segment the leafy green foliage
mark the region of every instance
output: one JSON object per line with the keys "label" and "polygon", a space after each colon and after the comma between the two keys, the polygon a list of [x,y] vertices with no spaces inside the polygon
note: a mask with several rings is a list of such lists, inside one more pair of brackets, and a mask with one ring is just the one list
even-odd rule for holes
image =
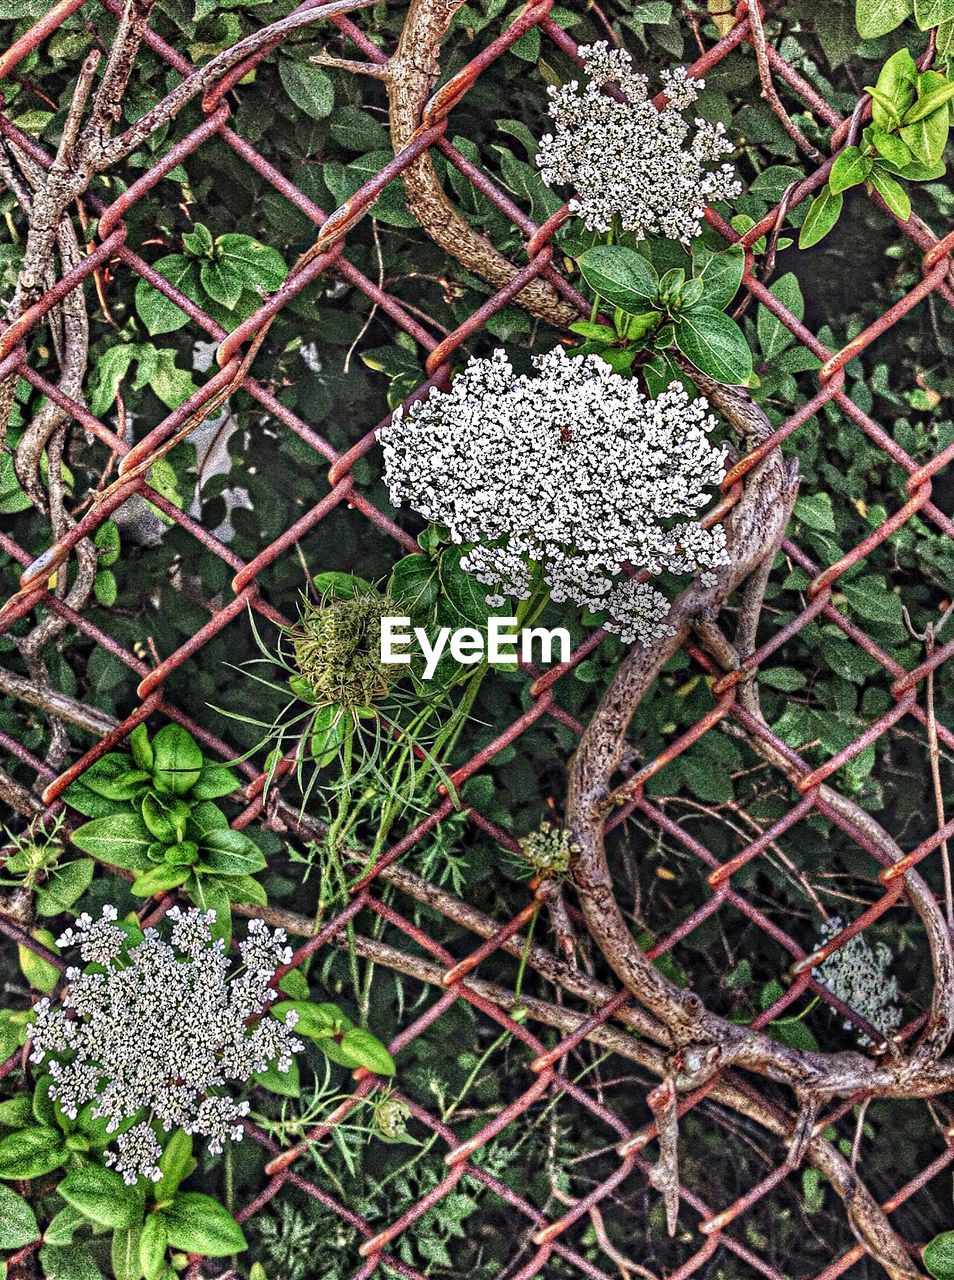
{"label": "leafy green foliage", "polygon": [[643,350],[658,353],[657,359],[645,369],[650,392],[663,388],[671,379],[674,368],[668,354],[674,347],[702,372],[722,383],[747,385],[753,372],[749,346],[738,324],[723,313],[741,286],[745,258],[739,248],[715,254],[698,244],[684,267],[671,267],[660,276],[649,256],[623,245],[597,245],[581,255],[578,264],[584,279],[596,296],[615,307],[612,326],[582,322],[570,327],[586,339],[580,352],[597,352],[618,372],[631,369],[637,353]]}
{"label": "leafy green foliage", "polygon": [[872,123],[863,129],[859,145],[848,145],[838,153],[825,186],[813,202],[799,232],[799,248],[809,248],[824,238],[836,224],[841,212],[844,192],[862,184],[869,193],[876,192],[894,215],[905,222],[911,215],[911,199],[899,179],[917,182],[932,181],[945,175],[943,155],[949,131],[950,103],[954,95],[954,84],[942,73],[930,70],[919,72],[910,51],[902,48],[884,63],[876,84],[867,87],[872,97]]}
{"label": "leafy green foliage", "polygon": [[72,844],[101,862],[136,873],[131,891],[140,898],[179,887],[200,906],[217,908],[216,928],[222,937],[229,937],[230,903],[264,903],[264,894],[254,877],[267,863],[258,844],[242,832],[231,829],[224,811],[214,802],[235,792],[239,785],[236,775],[228,768],[206,759],[192,736],[178,724],[166,724],[151,741],[142,725],[131,736],[132,755],[114,751],[103,756],[66,791],[66,800],[81,813],[93,819],[72,831]]}
{"label": "leafy green foliage", "polygon": [[954,2],[950,0],[856,0],[855,14],[858,31],[863,39],[872,39],[889,33],[913,16],[918,27],[923,31],[951,21],[954,17]]}
{"label": "leafy green foliage", "polygon": [[[201,222],[182,236],[183,252],[166,255],[154,264],[154,269],[191,301],[201,306],[223,325],[232,328],[252,314],[260,304],[262,295],[279,288],[287,273],[286,265],[277,251],[245,234],[225,233],[214,238],[208,228]],[[188,323],[189,315],[157,289],[142,280],[136,286],[136,308],[151,337],[176,331]]]}
{"label": "leafy green foliage", "polygon": [[[856,145],[873,161],[867,179],[790,218],[796,228],[831,231],[812,255],[790,254],[783,234],[770,292],[835,351],[921,280],[921,251],[907,244],[879,208],[850,194],[871,187],[902,217],[903,199],[942,236],[954,211],[938,166],[922,166],[879,100]],[[403,864],[503,921],[527,900],[500,850],[465,818],[467,806],[519,835],[562,806],[563,768],[577,741],[568,725],[543,715],[512,742],[494,739],[530,703],[527,674],[494,670],[481,683],[465,736],[445,757],[448,769],[490,743],[496,752],[460,789],[461,807],[404,853]],[[424,380],[423,349],[358,290],[332,274],[313,283],[278,316],[255,374],[336,450],[346,451]],[[290,264],[314,239],[314,225],[216,137],[127,212],[127,244],[154,264],[172,256],[192,299],[229,329],[274,286],[266,271],[228,308],[237,280],[214,264],[219,235],[251,236]],[[325,41],[286,43],[230,96],[233,128],[328,212],[391,156],[378,85],[305,62]],[[242,393],[232,396],[220,475],[206,475],[193,448],[179,448],[152,477],[248,562],[325,494],[313,451]],[[141,659],[175,651],[229,595],[230,568],[183,530],[166,524],[152,541],[121,510],[96,536],[102,584],[87,614]],[[173,1135],[188,1172],[161,1184],[138,1225],[112,1232],[85,1219],[56,1194],[54,1182],[103,1150],[93,1132],[37,1118],[13,1071],[0,1107],[0,1144],[19,1128],[58,1133],[64,1162],[27,1187],[45,1241],[37,1260],[49,1280],[133,1275],[137,1242],[142,1275],[170,1280],[171,1246],[158,1209],[184,1182],[226,1201],[221,1166],[192,1169],[191,1142]],[[142,437],[205,375],[206,330],[153,290],[140,312],[132,272],[117,266],[106,292],[116,329],[91,306],[92,369],[84,392],[106,421]],[[822,763],[891,707],[890,675],[822,616],[796,631],[757,673],[763,707],[772,727],[813,765]],[[836,404],[827,406],[785,442],[803,477],[791,540],[822,569],[877,528],[906,501],[904,474]],[[954,30],[945,2],[859,0],[870,19],[859,48],[852,0],[812,7],[785,3],[766,17],[770,41],[782,29],[785,56],[845,119],[901,42],[920,57],[926,41],[914,29],[938,23],[936,68],[946,71]],[[454,144],[539,222],[557,208],[533,161],[546,83],[568,79],[574,67],[554,42],[532,32],[484,72],[453,114]],[[846,368],[846,392],[920,466],[952,442],[949,318],[925,303]],[[646,794],[723,860],[788,811],[793,797],[741,744],[714,728],[650,782]],[[515,1099],[525,1077],[519,1045],[493,1045],[497,1028],[459,1002],[400,1053],[401,1089],[465,1137]],[[343,504],[262,575],[263,596],[291,618],[315,568],[407,583],[433,621],[472,609],[438,538],[410,557]],[[833,604],[908,669],[925,657],[905,626],[902,605],[922,632],[954,578],[951,550],[929,520],[915,517],[834,583]],[[483,285],[430,243],[416,225],[397,179],[348,235],[347,258],[394,296],[452,332],[488,297]],[[761,97],[755,60],[744,44],[707,72],[701,114],[727,122],[748,187],[730,221],[741,235],[810,170]],[[387,786],[364,774],[354,790],[376,792],[338,843],[255,831],[271,865],[253,876],[273,905],[327,920],[360,869],[343,855],[404,834],[409,818],[388,818]],[[771,905],[801,943],[810,945],[816,911],[796,878],[804,875],[827,907],[838,893],[870,902],[877,867],[817,814],[778,839],[795,872],[769,852],[732,877],[735,888]],[[540,1206],[557,1189],[578,1198],[609,1170],[578,1107],[556,1099],[477,1153],[479,1165]],[[446,1175],[442,1149],[402,1148],[371,1139],[369,1121],[309,1149],[314,1176],[371,1223],[395,1220]],[[527,1223],[466,1175],[458,1189],[393,1242],[408,1267],[493,1280],[513,1261],[513,1234]],[[256,1280],[337,1280],[362,1266],[352,1226],[287,1185],[249,1225],[241,1267]],[[167,679],[169,700],[228,741],[238,756],[254,747],[261,730],[212,707],[272,721],[289,699],[235,673],[257,649],[239,618]],[[783,991],[784,955],[727,905],[677,947],[680,973],[737,1017],[751,1019]],[[656,941],[712,893],[680,844],[634,814],[617,832],[610,852],[619,886]],[[911,848],[932,832],[933,800],[914,723],[905,723],[834,778]],[[94,39],[84,8],[37,48],[4,86],[11,117],[55,150],[80,61]],[[351,1022],[389,1041],[427,1001],[426,988],[344,949],[313,956],[309,975]],[[746,1216],[747,1243],[821,1271],[844,1243],[840,1208],[826,1182],[804,1168],[783,1213],[772,1196]],[[753,303],[738,321],[754,360],[754,393],[776,426],[816,391],[818,360],[767,307]],[[884,1103],[870,1109],[859,1169],[887,1194],[918,1173],[937,1136],[926,1111]],[[649,760],[714,706],[706,676],[683,655],[672,662],[634,724],[630,745]],[[154,8],[151,26],[199,61],[267,19],[266,5],[172,0]],[[703,1111],[680,1120],[682,1177],[701,1194],[755,1184],[765,1170]],[[77,635],[50,659],[54,687],[121,717],[130,711],[137,677],[105,649]],[[692,59],[695,33],[671,5],[653,0],[606,11],[645,67]],[[54,845],[34,891],[47,919],[124,888],[90,859]],[[525,239],[505,214],[433,151],[437,176],[469,222],[517,262]],[[441,57],[450,75],[498,33],[514,12],[477,0],[458,9]],[[586,721],[621,655],[609,638],[556,687],[560,714]],[[606,322],[576,336],[637,367],[657,324],[606,305]],[[504,343],[516,363],[557,340],[512,304],[495,314],[473,348]],[[810,575],[782,556],[774,567],[760,643],[800,614]],[[20,545],[39,555],[50,538],[0,452],[0,512]],[[569,1060],[630,1125],[641,1124],[628,1067],[580,1055]],[[299,1140],[313,1078],[305,1064],[298,1098],[258,1091],[259,1122],[281,1144]],[[625,1254],[644,1215],[644,1186],[635,1178],[602,1206],[608,1236]],[[96,487],[106,459],[101,445],[76,432],[61,474],[74,500]],[[0,728],[43,759],[49,739],[42,715],[0,699]],[[474,944],[471,933],[399,894],[396,907],[457,955]],[[169,91],[168,67],[145,49],[131,119]],[[150,786],[170,823],[207,802],[231,817],[230,799]],[[233,1173],[237,1204],[261,1190],[261,1154],[249,1140],[237,1147]],[[795,1005],[769,1031],[798,1026],[828,1048],[838,1021]],[[379,6],[360,19],[382,50],[393,49],[405,11]],[[0,1015],[2,1057],[21,1047],[30,1021],[24,995]],[[919,1191],[923,1239],[949,1222],[949,1186]],[[0,270],[9,297],[20,248],[17,211],[7,196]],[[356,490],[387,511],[374,450],[354,465]],[[699,274],[683,250],[641,246],[659,281],[672,269]],[[118,181],[133,180],[180,136],[177,127],[147,142]],[[21,381],[8,443],[14,445],[42,402],[40,393]],[[591,11],[551,12],[581,42],[606,37]],[[784,89],[785,104],[809,138],[827,153],[828,131]],[[591,243],[571,219],[556,237],[557,257],[580,259]],[[134,735],[123,771],[153,774],[146,730]],[[307,812],[319,822],[334,821],[341,792],[316,789]],[[407,950],[409,939],[361,914],[352,928]],[[135,804],[82,791],[93,821]],[[654,386],[676,374],[665,352],[653,350],[644,375]],[[596,1267],[613,1269],[584,1223],[576,1244]],[[22,30],[36,18],[29,5],[10,0],[0,8]],[[585,639],[584,623],[550,605],[545,617]],[[905,969],[905,994],[925,1008],[922,973]],[[658,1231],[659,1270],[686,1260]],[[509,960],[492,956],[481,975],[510,984]],[[339,767],[343,742],[328,731],[326,779]],[[739,300],[709,291],[692,304],[731,310]],[[108,45],[114,28],[107,12],[94,14],[95,36]],[[916,937],[896,913],[906,956],[919,955]],[[850,1158],[849,1123],[825,1134]],[[23,860],[3,871],[15,891],[30,871]],[[945,666],[936,671],[938,707],[952,696]],[[950,510],[945,474],[934,476],[935,500]],[[30,358],[48,377],[56,362],[34,350]],[[282,997],[312,1003],[306,982]],[[320,1035],[308,1037],[312,1059],[322,1062]],[[430,796],[423,779],[411,821]],[[527,991],[550,992],[527,970]],[[229,509],[237,485],[250,505]],[[10,590],[20,566],[3,560]],[[752,246],[760,275],[767,242]],[[23,989],[11,952],[10,985]],[[733,982],[728,957],[746,962]],[[3,639],[5,666],[20,661]],[[700,12],[703,42],[715,34]]]}
{"label": "leafy green foliage", "polygon": [[936,1236],[922,1249],[922,1256],[924,1264],[929,1273],[937,1280],[950,1280],[954,1275],[954,1231],[947,1231]]}

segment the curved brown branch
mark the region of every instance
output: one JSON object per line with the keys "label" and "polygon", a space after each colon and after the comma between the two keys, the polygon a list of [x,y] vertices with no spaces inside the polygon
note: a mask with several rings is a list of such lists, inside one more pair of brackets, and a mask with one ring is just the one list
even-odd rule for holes
{"label": "curved brown branch", "polygon": [[[388,66],[391,140],[396,155],[410,143],[421,125],[424,110],[441,68],[436,58],[459,4],[442,0],[411,0],[397,49]],[[408,205],[428,235],[465,268],[498,289],[509,285],[517,273],[517,268],[455,210],[443,188],[427,150],[405,167],[403,177]],[[549,281],[534,279],[517,294],[514,301],[538,318],[559,327],[566,327],[581,318],[575,307],[560,297]]]}
{"label": "curved brown branch", "polygon": [[[919,1280],[920,1273],[912,1264],[903,1243],[888,1221],[887,1215],[838,1149],[821,1136],[810,1136],[804,1157],[822,1174],[845,1204],[847,1215],[857,1238],[894,1280]],[[670,1071],[669,1053],[632,1034],[642,1012],[626,1005],[613,1016],[631,1029],[625,1030],[606,1023],[590,1028],[585,1039],[637,1064],[665,1081]],[[749,1119],[788,1144],[798,1132],[798,1120],[760,1098],[729,1070],[716,1081],[708,1094],[712,1099]],[[497,922],[447,892],[400,868],[390,866],[381,875],[419,901],[464,924],[486,938],[499,931]],[[502,946],[518,957],[526,952],[528,964],[542,975],[553,964],[549,979],[597,1009],[613,997],[612,989],[564,964],[536,944],[527,951],[525,939],[518,935],[503,941]],[[384,967],[444,991],[445,967],[431,960],[356,933],[337,943]],[[569,1035],[578,1031],[589,1015],[524,992],[519,1001],[530,1019]],[[235,905],[236,914],[261,917],[295,935],[309,937],[314,931],[313,921],[297,913]],[[513,991],[471,973],[466,980],[467,987],[505,1011],[511,1010],[518,999]]]}

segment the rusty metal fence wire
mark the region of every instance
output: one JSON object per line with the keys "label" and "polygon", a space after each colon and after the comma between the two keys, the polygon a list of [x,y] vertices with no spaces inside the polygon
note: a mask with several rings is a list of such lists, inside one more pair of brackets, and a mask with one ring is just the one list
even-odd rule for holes
{"label": "rusty metal fence wire", "polygon": [[[549,16],[553,0],[539,0],[479,52],[431,101],[413,141],[339,208],[327,214],[232,129],[226,93],[274,48],[268,47],[235,68],[203,99],[204,118],[99,214],[97,241],[82,260],[0,337],[0,379],[14,372],[57,403],[113,453],[122,482],[37,560],[1,531],[0,547],[24,567],[20,589],[2,611],[4,630],[42,604],[138,676],[138,707],[58,776],[8,734],[0,733],[0,747],[35,774],[49,818],[61,811],[64,788],[151,715],[181,723],[211,752],[228,761],[235,751],[178,710],[166,697],[167,678],[251,608],[275,623],[287,623],[259,588],[260,575],[339,506],[349,506],[393,538],[398,552],[416,549],[413,541],[357,488],[352,468],[376,444],[373,430],[342,455],[244,369],[243,359],[263,325],[321,273],[334,273],[364,293],[426,352],[429,385],[446,385],[450,359],[533,277],[545,277],[571,304],[590,309],[555,266],[553,237],[568,216],[566,206],[542,226],[446,139],[454,109],[485,70],[532,28],[574,58],[576,45]],[[601,1222],[598,1208],[626,1180],[646,1180],[653,1126],[632,1132],[610,1107],[561,1072],[567,1054],[588,1036],[613,1046],[612,1032],[626,1034],[628,995],[590,983],[591,1017],[566,1010],[562,1039],[549,1050],[534,1032],[535,1002],[526,1000],[527,1021],[511,1019],[476,971],[497,950],[520,955],[524,931],[537,906],[533,893],[511,920],[490,920],[444,889],[417,885],[400,868],[401,856],[455,810],[449,797],[381,856],[354,889],[350,903],[294,953],[294,965],[341,938],[358,912],[369,912],[397,927],[416,951],[409,970],[434,985],[435,997],[389,1045],[400,1067],[402,1050],[461,1000],[524,1046],[514,1100],[467,1140],[410,1097],[410,1113],[442,1144],[447,1169],[413,1208],[376,1230],[302,1170],[307,1142],[282,1152],[252,1124],[248,1133],[262,1147],[262,1191],[237,1214],[247,1222],[288,1184],[333,1212],[361,1236],[359,1280],[382,1268],[416,1280],[422,1275],[398,1256],[395,1242],[468,1176],[526,1224],[521,1246],[531,1245],[512,1280],[567,1273],[600,1280],[618,1272],[610,1256],[599,1266],[583,1254],[582,1229]],[[617,825],[637,810],[704,866],[712,894],[649,953],[661,957],[723,907],[738,912],[792,957],[794,981],[752,1025],[764,1026],[809,993],[847,1012],[817,981],[803,947],[733,887],[733,876],[819,806],[819,785],[905,717],[926,726],[925,680],[954,654],[953,639],[912,670],[905,670],[832,602],[840,576],[917,515],[954,537],[954,522],[932,502],[932,479],[954,456],[954,443],[920,466],[844,392],[844,366],[932,295],[951,306],[952,230],[940,241],[917,221],[895,222],[923,253],[923,280],[840,351],[828,348],[753,276],[751,246],[774,228],[776,208],[741,238],[747,252],[744,287],[821,361],[816,394],[792,409],[771,440],[733,466],[725,478],[720,513],[730,510],[747,471],[830,402],[908,475],[905,502],[832,564],[817,564],[789,539],[783,549],[811,577],[807,606],[746,660],[745,672],[755,671],[810,621],[822,616],[878,663],[889,679],[894,704],[849,745],[814,770],[803,764],[797,805],[728,861],[721,861],[635,787],[631,802],[611,820]],[[137,201],[150,200],[163,176],[216,137],[315,225],[315,252],[249,319],[230,334],[148,265],[128,239],[124,215]],[[30,364],[29,340],[51,309],[105,264],[147,281],[187,314],[196,332],[217,342],[217,368],[197,393],[132,447],[76,400],[64,396]],[[379,193],[427,148],[438,152],[521,230],[526,260],[517,276],[447,336],[440,338],[348,260],[348,231],[367,215]],[[144,466],[197,410],[236,378],[281,431],[294,432],[311,450],[328,477],[315,504],[248,563],[149,485]],[[232,598],[180,647],[150,665],[47,590],[50,569],[133,494],[141,494],[229,567]],[[472,1159],[494,1136],[519,1131],[523,1117],[553,1090],[571,1097],[616,1156],[612,1173],[554,1220]],[[683,1220],[693,1231],[671,1280],[693,1275],[727,1250],[739,1272],[783,1280],[739,1229],[755,1206],[770,1200],[792,1173],[780,1148],[774,1170],[730,1203],[708,1202],[681,1186]],[[561,666],[528,677],[528,709],[452,775],[458,787],[538,720],[549,717],[582,729],[560,706],[560,681],[603,642],[598,630]],[[738,718],[792,760],[792,748],[747,718],[734,697],[741,671],[725,676],[692,646],[687,652],[693,669],[715,676],[713,710],[641,769],[636,784],[644,782],[724,719]],[[824,948],[831,953],[900,902],[903,870],[932,856],[954,831],[950,820],[897,864],[883,866],[881,897]],[[381,897],[383,884],[402,886],[473,937],[471,953],[461,960]],[[830,130],[830,152],[838,151],[851,125],[770,45],[766,51],[775,80]],[[119,0],[60,0],[0,56],[0,80],[85,4],[119,14]],[[753,35],[743,2],[732,30],[696,61],[691,74],[702,76]],[[949,1144],[915,1179],[895,1187],[885,1207],[890,1215],[954,1162]],[[246,763],[245,807],[234,826],[254,824],[263,812],[264,776]],[[329,19],[366,59],[382,62],[386,55],[349,17]],[[51,155],[0,111],[0,131],[40,164],[49,167]],[[319,1139],[377,1085],[374,1077],[358,1070],[354,1096],[309,1137]],[[181,77],[194,68],[181,53],[148,30],[144,43]],[[817,1280],[834,1280],[865,1257],[856,1243],[832,1258]],[[0,932],[60,967],[64,965],[9,919],[0,916]],[[789,199],[793,208],[824,186],[830,158],[796,186]],[[467,819],[510,849],[516,840],[471,808]],[[792,1122],[772,1098],[757,1099],[783,1135]],[[883,864],[885,855],[859,829],[844,827],[850,839]],[[818,1131],[852,1111],[849,1099],[819,1117]],[[172,902],[169,896],[147,904],[143,919],[157,920]],[[683,1116],[711,1092],[711,1083],[681,1100]],[[740,237],[711,211],[707,220],[731,243]],[[550,982],[554,973],[534,950],[529,961]],[[941,744],[954,750],[954,731],[938,725]],[[36,1245],[7,1260],[12,1275]],[[0,1066],[0,1079],[15,1070],[18,1054]],[[194,1258],[188,1274],[197,1278],[207,1265]]]}

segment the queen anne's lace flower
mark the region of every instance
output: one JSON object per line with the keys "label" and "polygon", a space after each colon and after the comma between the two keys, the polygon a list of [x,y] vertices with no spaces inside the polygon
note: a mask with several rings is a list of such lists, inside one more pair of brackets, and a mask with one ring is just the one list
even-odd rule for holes
{"label": "queen anne's lace flower", "polygon": [[[730,164],[706,168],[732,149],[722,124],[695,118],[693,132],[681,113],[694,103],[705,82],[690,78],[684,68],[662,72],[667,104],[658,112],[650,99],[647,78],[633,71],[630,54],[601,42],[579,49],[589,81],[582,90],[576,80],[548,89],[555,133],[543,136],[537,158],[545,184],[569,184],[576,193],[568,205],[591,229],[608,230],[617,214],[622,228],[636,233],[638,240],[654,234],[686,243],[700,233],[704,207],[714,200],[735,198],[741,189]],[[602,89],[609,81],[618,86],[622,102]]]}
{"label": "queen anne's lace flower", "polygon": [[43,999],[35,1007],[31,1061],[45,1063],[53,1082],[49,1093],[72,1119],[87,1102],[96,1101],[92,1114],[106,1118],[109,1133],[131,1121],[105,1159],[132,1185],[141,1177],[157,1180],[161,1148],[155,1125],[207,1137],[211,1153],[219,1153],[225,1140],[240,1140],[248,1103],[236,1100],[225,1090],[274,1064],[286,1072],[302,1043],[292,1034],[298,1015],[290,1010],[281,1021],[264,1011],[276,992],[269,985],[277,966],[291,959],[282,929],[270,932],[260,919],[250,922],[248,939],[240,944],[243,967],[232,974],[222,941],[211,939],[215,912],[170,910],[171,934],[167,943],[154,928],[146,928],[142,941],[129,947],[114,908],[107,906],[97,922],[85,914],[58,939],[60,946],[79,945],[83,959],[102,967],[102,973],[67,969],[68,987],[60,1008]]}
{"label": "queen anne's lace flower", "polygon": [[[890,975],[889,968],[893,958],[890,949],[881,941],[873,948],[860,932],[849,939],[816,968],[816,978],[835,995],[886,1037],[901,1027],[903,1012],[895,1002],[899,996],[898,979]],[[845,925],[840,917],[832,917],[823,923],[820,933],[820,942],[825,942],[839,933]],[[871,1040],[859,1031],[858,1039],[861,1046],[867,1046]],[[845,1030],[854,1029],[854,1023],[844,1021]]]}
{"label": "queen anne's lace flower", "polygon": [[162,1148],[155,1133],[148,1123],[140,1122],[116,1138],[116,1151],[106,1153],[106,1164],[115,1168],[128,1185],[135,1185],[140,1175],[156,1183],[163,1177],[158,1162],[162,1154]]}
{"label": "queen anne's lace flower", "polygon": [[616,374],[597,356],[570,358],[561,347],[533,359],[540,376],[517,375],[501,349],[488,359],[473,359],[445,395],[432,388],[429,398],[394,414],[391,424],[380,432],[390,496],[395,505],[409,504],[426,518],[446,525],[454,542],[470,545],[460,565],[494,590],[487,602],[499,607],[507,594],[526,599],[532,590],[535,565],[539,567],[555,601],[570,600],[610,616],[609,626],[627,641],[650,642],[671,631],[665,621],[670,602],[653,586],[624,578],[623,569],[683,574],[728,563],[722,527],[706,530],[691,518],[710,501],[706,490],[721,480],[724,452],[710,445],[708,434],[716,423],[701,398],[691,403],[683,386],[675,382],[654,400],[643,397],[635,383]]}

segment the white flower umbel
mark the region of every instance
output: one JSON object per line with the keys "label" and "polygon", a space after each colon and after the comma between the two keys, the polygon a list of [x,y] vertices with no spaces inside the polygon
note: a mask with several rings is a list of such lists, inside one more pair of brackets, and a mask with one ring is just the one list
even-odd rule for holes
{"label": "white flower umbel", "polygon": [[242,1138],[241,1120],[249,1106],[227,1092],[273,1064],[286,1072],[302,1043],[292,1034],[298,1015],[291,1010],[281,1021],[264,1011],[276,992],[269,985],[277,967],[292,959],[283,930],[270,931],[261,920],[250,921],[248,938],[239,945],[241,965],[231,972],[222,941],[211,938],[215,912],[169,910],[170,941],[153,928],[145,929],[142,941],[130,946],[113,907],[105,906],[99,921],[84,914],[57,940],[61,946],[79,945],[83,960],[98,966],[99,971],[66,970],[68,986],[60,1008],[43,998],[35,1007],[31,1061],[45,1064],[53,1082],[49,1093],[73,1120],[83,1105],[95,1101],[93,1114],[106,1118],[109,1133],[134,1122],[120,1133],[106,1159],[131,1186],[141,1177],[158,1181],[161,1146],[154,1126],[204,1136],[213,1155],[221,1151],[224,1141]]}
{"label": "white flower umbel", "polygon": [[569,600],[611,616],[607,625],[627,642],[651,642],[668,632],[669,601],[654,587],[626,579],[623,570],[684,574],[728,563],[722,527],[705,530],[694,518],[722,477],[724,453],[707,439],[716,422],[701,397],[691,403],[683,386],[675,382],[653,400],[595,356],[571,358],[559,347],[533,359],[540,376],[517,375],[501,349],[487,359],[472,359],[445,394],[432,389],[429,398],[397,412],[380,434],[390,495],[396,505],[408,504],[426,518],[446,525],[454,542],[470,545],[460,564],[492,590],[487,603],[499,607],[507,594],[525,599],[532,591],[534,568],[538,565],[555,601]]}
{"label": "white flower umbel", "polygon": [[[816,978],[830,991],[887,1038],[901,1026],[903,1015],[901,1008],[895,1003],[899,996],[898,980],[889,974],[889,967],[893,959],[890,949],[881,941],[873,948],[861,933],[853,936],[816,968]],[[844,923],[840,917],[833,917],[823,923],[820,932],[820,942],[825,942],[842,931]],[[866,1046],[871,1042],[863,1033],[857,1032],[859,1044]],[[854,1029],[854,1023],[845,1021],[843,1025],[848,1030]]]}
{"label": "white flower umbel", "polygon": [[[705,82],[690,78],[683,67],[661,73],[668,102],[660,111],[651,103],[647,78],[633,71],[630,54],[601,42],[579,49],[589,81],[582,89],[576,80],[548,89],[554,133],[543,136],[537,158],[546,185],[566,184],[575,190],[568,206],[592,229],[608,231],[616,214],[622,229],[636,233],[637,240],[656,235],[686,243],[700,234],[705,206],[713,201],[731,199],[742,191],[731,164],[710,167],[731,149],[723,124],[694,119],[694,131],[681,114],[694,103]],[[606,83],[615,83],[625,100],[619,101],[602,89]]]}

